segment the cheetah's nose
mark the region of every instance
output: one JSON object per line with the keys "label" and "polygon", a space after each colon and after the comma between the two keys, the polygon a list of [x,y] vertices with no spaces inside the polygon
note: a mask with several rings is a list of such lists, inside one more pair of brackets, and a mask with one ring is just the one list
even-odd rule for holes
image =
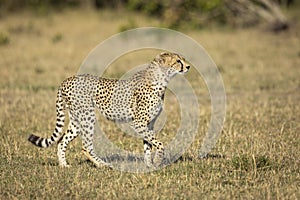
{"label": "cheetah's nose", "polygon": [[190,66],[186,66],[187,69],[190,69]]}

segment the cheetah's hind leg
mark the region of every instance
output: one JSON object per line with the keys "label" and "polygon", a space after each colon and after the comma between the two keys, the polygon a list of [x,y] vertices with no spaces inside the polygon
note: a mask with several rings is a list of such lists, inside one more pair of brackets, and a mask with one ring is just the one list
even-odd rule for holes
{"label": "cheetah's hind leg", "polygon": [[[148,141],[144,139],[143,141],[144,147],[144,161],[147,166],[150,167],[154,166],[153,164],[152,153],[151,155],[152,149],[152,144],[148,142]],[[157,117],[156,117],[151,121],[150,122],[147,126],[149,131],[154,134],[154,125],[157,119]],[[162,110],[160,110],[157,116],[159,116],[159,114],[160,114]]]}
{"label": "cheetah's hind leg", "polygon": [[61,139],[58,144],[58,149],[57,153],[59,161],[59,165],[62,167],[69,167],[71,166],[67,164],[66,159],[66,150],[69,143],[78,136],[79,132],[79,128],[75,121],[71,120],[70,121],[68,127],[68,128],[65,133]]}
{"label": "cheetah's hind leg", "polygon": [[88,119],[88,121],[84,121],[80,123],[82,132],[82,141],[83,145],[82,150],[83,153],[96,167],[107,166],[111,168],[112,168],[112,165],[104,161],[95,153],[93,143],[93,139],[95,128],[95,123],[96,119],[94,111],[89,113],[87,112],[83,112],[89,115],[85,115],[85,119]]}
{"label": "cheetah's hind leg", "polygon": [[105,162],[101,159],[93,152],[92,151],[88,152],[88,151],[83,145],[82,150],[83,154],[98,168],[102,166],[107,166],[111,168],[113,167],[108,163]]}

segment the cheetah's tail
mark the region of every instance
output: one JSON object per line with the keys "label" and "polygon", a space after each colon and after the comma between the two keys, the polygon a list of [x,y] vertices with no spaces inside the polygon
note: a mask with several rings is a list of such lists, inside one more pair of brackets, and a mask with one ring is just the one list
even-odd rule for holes
{"label": "cheetah's tail", "polygon": [[56,126],[54,131],[50,138],[44,138],[34,135],[33,134],[29,136],[28,140],[35,145],[39,147],[46,148],[50,146],[54,143],[58,141],[61,137],[62,130],[64,126],[65,114],[65,107],[61,91],[61,89],[59,89],[57,94],[56,107],[57,117],[56,122]]}

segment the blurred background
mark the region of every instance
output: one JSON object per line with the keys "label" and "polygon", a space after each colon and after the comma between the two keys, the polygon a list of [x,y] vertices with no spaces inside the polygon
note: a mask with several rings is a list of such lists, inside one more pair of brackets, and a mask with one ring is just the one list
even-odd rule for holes
{"label": "blurred background", "polygon": [[[76,9],[84,7],[89,7],[100,11],[104,9],[111,9],[115,12],[119,12],[125,10],[144,14],[161,20],[161,25],[170,28],[178,28],[187,26],[191,28],[202,28],[213,25],[229,25],[233,27],[251,27],[259,24],[265,22],[269,29],[273,31],[279,31],[287,29],[291,25],[282,10],[296,10],[299,6],[299,1],[293,0],[212,0],[208,1],[204,0],[165,0],[161,1],[157,0],[149,1],[151,0],[0,0],[0,13],[2,17],[10,13],[20,12],[25,9],[30,10],[40,15],[46,15],[55,11],[61,11],[67,8],[71,8]],[[125,28],[130,28],[136,26],[133,20]]]}
{"label": "blurred background", "polygon": [[[20,84],[47,85],[54,88],[64,78],[75,73],[83,60],[96,45],[116,33],[134,28],[151,26],[175,29],[188,35],[203,45],[216,63],[220,70],[229,73],[244,66],[250,66],[254,69],[261,70],[259,62],[265,61],[264,65],[272,65],[272,69],[286,67],[287,63],[298,60],[300,53],[298,42],[299,36],[300,2],[295,0],[185,0],[165,1],[155,0],[62,0],[0,0],[0,46],[1,56],[0,65],[2,69],[1,74],[4,78],[0,82],[4,85],[16,85]],[[153,54],[144,56],[138,56],[134,59],[129,56],[122,66],[136,66],[131,60],[143,60],[153,56]],[[47,73],[58,67],[61,74]],[[284,53],[295,59],[286,58],[288,62],[282,57]],[[125,73],[112,69],[112,74],[116,73],[120,74]],[[275,49],[280,56],[274,59]]]}

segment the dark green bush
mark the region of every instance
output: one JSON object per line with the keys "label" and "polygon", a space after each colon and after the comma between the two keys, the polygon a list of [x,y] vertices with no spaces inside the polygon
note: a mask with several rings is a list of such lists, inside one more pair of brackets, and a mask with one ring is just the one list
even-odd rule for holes
{"label": "dark green bush", "polygon": [[0,46],[9,44],[10,40],[8,35],[2,32],[0,32]]}
{"label": "dark green bush", "polygon": [[17,11],[24,8],[41,8],[41,7],[45,8],[56,7],[54,8],[63,7],[77,6],[84,2],[82,1],[84,0],[0,0],[0,8],[1,10],[10,11]]}
{"label": "dark green bush", "polygon": [[[259,0],[240,1],[236,0],[174,0],[92,0],[88,1],[84,0],[0,0],[0,11],[4,10],[13,11],[24,8],[34,8],[41,13],[48,13],[49,9],[53,9],[90,4],[98,9],[103,8],[109,8],[116,9],[121,8],[144,13],[153,17],[160,18],[163,26],[174,28],[182,26],[191,26],[197,28],[214,24],[222,25],[227,24],[245,27],[255,25],[264,20],[264,15],[259,14],[268,12],[270,19],[268,20],[271,25],[274,21],[287,26],[287,21],[281,16],[275,16],[279,13],[274,13],[270,7],[274,2],[289,5],[293,4],[292,0],[285,0],[280,1],[276,0],[269,0],[265,1]],[[255,7],[254,11],[248,7]],[[260,10],[262,12],[256,12]]]}

